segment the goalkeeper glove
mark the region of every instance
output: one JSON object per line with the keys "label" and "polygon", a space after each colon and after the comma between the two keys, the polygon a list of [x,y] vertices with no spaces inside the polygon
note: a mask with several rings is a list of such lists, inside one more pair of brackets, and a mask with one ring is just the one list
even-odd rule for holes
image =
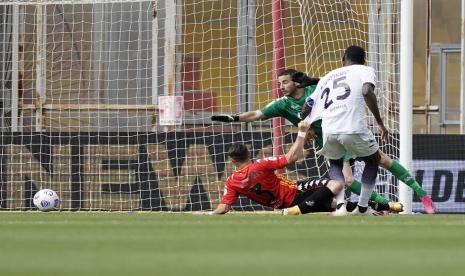
{"label": "goalkeeper glove", "polygon": [[220,115],[215,115],[211,116],[211,120],[213,121],[226,122],[238,122],[239,120],[239,115],[236,114],[232,115],[222,114],[218,114]]}

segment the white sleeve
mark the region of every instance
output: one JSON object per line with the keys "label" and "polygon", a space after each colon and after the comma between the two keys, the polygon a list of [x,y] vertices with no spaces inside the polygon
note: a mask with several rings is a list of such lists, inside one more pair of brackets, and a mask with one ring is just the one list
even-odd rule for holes
{"label": "white sleeve", "polygon": [[376,75],[374,69],[371,67],[366,66],[362,69],[360,73],[360,77],[363,84],[366,83],[371,83],[376,86]]}

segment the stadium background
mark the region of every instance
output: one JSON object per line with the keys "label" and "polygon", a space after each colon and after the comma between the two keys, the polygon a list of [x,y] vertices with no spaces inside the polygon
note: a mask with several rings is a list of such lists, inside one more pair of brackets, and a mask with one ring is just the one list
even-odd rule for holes
{"label": "stadium background", "polygon": [[[35,130],[34,56],[29,54],[19,66],[22,112],[19,130],[13,133],[9,124],[11,77],[8,26],[12,19],[6,6],[13,0],[2,0],[0,4],[0,89],[1,93],[0,131],[0,275],[103,275],[108,276],[131,275],[308,275],[423,275],[463,276],[465,214],[328,217],[325,213],[290,217],[268,212],[233,212],[224,216],[209,216],[180,212],[144,212],[140,210],[199,210],[217,202],[225,175],[232,172],[232,166],[223,160],[228,141],[244,139],[253,145],[254,155],[271,155],[270,122],[252,124],[252,131],[242,131],[245,124],[218,125],[213,130],[207,118],[214,112],[235,112],[228,104],[235,101],[235,51],[223,49],[236,46],[234,39],[217,40],[221,32],[216,26],[223,24],[235,35],[234,22],[215,20],[216,25],[188,26],[188,32],[203,32],[211,39],[186,46],[184,60],[179,59],[176,64],[186,72],[176,91],[188,97],[185,103],[190,113],[188,129],[174,132],[153,131],[153,110],[68,110],[64,109],[46,110],[41,133]],[[99,26],[93,26],[99,43],[90,42],[90,17],[82,12],[85,6],[76,4],[72,9],[65,5],[50,10],[46,62],[46,103],[81,104],[151,104],[151,59],[148,6],[130,5],[137,0],[98,0],[109,2],[128,2],[107,9],[107,16],[94,17]],[[439,113],[445,110],[452,118],[458,114],[458,85],[457,52],[448,57],[446,108],[440,106],[440,78],[438,54],[432,59],[432,101],[427,103],[425,90],[426,52],[426,3],[432,3],[432,41],[448,48],[459,42],[460,0],[415,0],[414,98],[413,175],[422,181],[442,212],[465,212],[465,143],[464,135],[458,135],[456,123],[440,124]],[[32,212],[31,198],[36,189],[51,186],[61,194],[63,207],[59,212]],[[256,85],[258,93],[255,107],[260,107],[270,100],[271,76],[270,54],[258,55]],[[288,65],[304,69],[298,30],[288,30],[295,34],[287,44]],[[233,3],[237,1],[185,0],[184,3],[204,3],[204,7],[218,13],[200,13],[198,20],[235,11],[224,6],[211,6],[213,2]],[[26,56],[34,49],[31,25],[23,38],[22,51]],[[259,36],[261,49],[270,53],[269,33],[262,31],[269,35]],[[388,0],[340,0],[345,3],[388,3]],[[327,14],[336,18],[343,7],[334,5]],[[295,167],[311,168],[315,159],[309,158]],[[95,210],[121,210],[117,212],[67,212],[67,210]],[[300,2],[331,4],[336,0],[309,0]],[[33,23],[33,8],[29,6],[26,21]],[[287,143],[291,142],[294,129],[288,126]],[[428,129],[425,109],[432,117],[432,125]],[[270,24],[268,9],[261,22]],[[193,100],[203,97],[203,105],[195,106]],[[398,157],[395,141],[389,152]],[[414,211],[423,209],[414,197]],[[96,55],[82,50],[90,47],[95,50]],[[334,52],[328,57],[335,60],[340,53]],[[95,15],[100,14],[102,6],[96,6]],[[347,45],[326,45],[340,49]],[[126,49],[142,49],[135,53]],[[159,54],[164,46],[160,41]],[[248,202],[240,206],[252,207]],[[158,75],[164,74],[161,66]],[[394,132],[391,138],[398,141]]]}

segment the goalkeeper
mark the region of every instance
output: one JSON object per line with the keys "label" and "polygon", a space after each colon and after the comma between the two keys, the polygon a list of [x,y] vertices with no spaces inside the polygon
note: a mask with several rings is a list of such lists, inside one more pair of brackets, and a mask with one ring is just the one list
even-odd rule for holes
{"label": "goalkeeper", "polygon": [[[233,115],[215,115],[211,117],[211,121],[230,122],[249,122],[268,119],[276,117],[283,117],[296,126],[301,120],[301,114],[306,98],[313,93],[319,80],[318,78],[310,78],[303,73],[292,69],[288,69],[281,72],[278,77],[279,87],[284,96],[274,100],[262,109]],[[388,170],[396,177],[413,189],[420,198],[427,213],[434,213],[435,209],[432,201],[425,191],[404,167],[380,150],[381,158],[379,162],[380,166]],[[353,179],[348,162],[344,162],[344,171],[348,190],[356,194],[360,194],[361,188],[361,183]],[[310,135],[314,134],[316,148],[321,150],[323,143],[322,138],[321,119],[311,124]],[[371,200],[381,204],[390,204],[391,210],[397,212],[402,211],[402,205],[392,202],[373,191]],[[338,197],[338,205],[341,206],[342,197]]]}

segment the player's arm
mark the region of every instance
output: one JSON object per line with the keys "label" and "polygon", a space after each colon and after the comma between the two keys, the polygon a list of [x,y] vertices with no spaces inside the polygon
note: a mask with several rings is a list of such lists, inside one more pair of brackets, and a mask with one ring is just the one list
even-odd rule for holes
{"label": "player's arm", "polygon": [[230,211],[231,207],[231,205],[220,203],[217,207],[212,213],[212,214],[217,215],[225,214]]}
{"label": "player's arm", "polygon": [[245,113],[237,114],[231,114],[233,115],[225,114],[220,114],[211,116],[211,120],[213,121],[226,122],[251,122],[260,120],[265,118],[264,114],[259,110],[254,110],[256,111],[243,112]]}
{"label": "player's arm", "polygon": [[317,137],[315,130],[311,127],[310,127],[306,134],[305,141],[308,145],[312,145],[312,143]]}
{"label": "player's arm", "polygon": [[298,134],[296,139],[294,143],[289,150],[285,155],[286,158],[289,164],[297,161],[299,157],[302,152],[305,141],[306,133],[309,128],[309,124],[305,121],[301,121],[298,125]]}
{"label": "player's arm", "polygon": [[225,184],[224,192],[223,196],[222,196],[219,204],[215,210],[210,213],[213,215],[218,215],[225,214],[230,211],[232,204],[236,201],[239,196],[239,194],[231,185],[230,180],[231,182],[231,177],[228,177]]}
{"label": "player's arm", "polygon": [[363,86],[362,91],[365,102],[369,109],[372,113],[378,125],[380,130],[381,138],[386,142],[388,142],[388,132],[384,125],[384,124],[381,118],[377,102],[377,100],[376,96],[374,92],[374,85],[371,83],[364,83]]}
{"label": "player's arm", "polygon": [[308,97],[305,101],[304,105],[303,103],[302,112],[300,114],[300,118],[303,120],[307,118],[310,114],[314,105],[314,100],[310,97]]}
{"label": "player's arm", "polygon": [[245,112],[240,114],[239,115],[239,121],[242,122],[251,122],[260,120],[265,119],[265,117],[261,110],[256,110],[254,111]]}
{"label": "player's arm", "polygon": [[310,96],[309,96],[303,105],[301,114],[300,115],[302,120],[303,120],[309,124],[310,124],[310,127],[306,135],[306,143],[308,144],[312,144],[312,141],[316,139],[317,137],[315,130],[311,127],[313,123],[319,120],[321,120],[320,116],[316,110],[319,108],[315,108],[315,104],[314,99]]}

